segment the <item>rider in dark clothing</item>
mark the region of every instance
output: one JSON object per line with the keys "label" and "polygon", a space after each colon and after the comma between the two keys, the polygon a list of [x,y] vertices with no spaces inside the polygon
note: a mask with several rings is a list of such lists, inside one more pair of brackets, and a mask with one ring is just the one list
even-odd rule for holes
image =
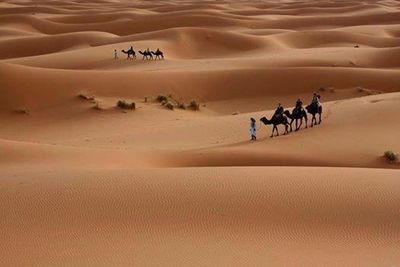
{"label": "rider in dark clothing", "polygon": [[303,103],[299,98],[296,102],[295,109],[292,111],[295,113],[299,112],[303,109],[302,104],[303,106]]}
{"label": "rider in dark clothing", "polygon": [[296,108],[302,108],[303,103],[299,98],[296,102]]}
{"label": "rider in dark clothing", "polygon": [[277,108],[274,114],[274,117],[282,116],[284,112],[284,109],[282,105],[280,104],[282,103],[279,103]]}

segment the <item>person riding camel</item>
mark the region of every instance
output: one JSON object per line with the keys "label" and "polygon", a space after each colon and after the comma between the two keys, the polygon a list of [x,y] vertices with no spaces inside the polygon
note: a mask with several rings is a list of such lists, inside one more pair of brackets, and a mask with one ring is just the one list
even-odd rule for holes
{"label": "person riding camel", "polygon": [[300,98],[299,99],[298,98],[296,102],[295,109],[292,111],[295,113],[302,111],[303,107],[302,108],[303,103]]}
{"label": "person riding camel", "polygon": [[294,107],[298,108],[302,108],[303,102],[302,103],[301,99],[298,99],[296,102],[296,106]]}
{"label": "person riding camel", "polygon": [[283,116],[284,110],[283,105],[282,107],[281,103],[279,103],[277,109],[275,110],[274,117],[279,117]]}
{"label": "person riding camel", "polygon": [[316,94],[315,92],[313,95],[312,102],[312,104],[317,105],[319,108],[320,104],[320,95]]}

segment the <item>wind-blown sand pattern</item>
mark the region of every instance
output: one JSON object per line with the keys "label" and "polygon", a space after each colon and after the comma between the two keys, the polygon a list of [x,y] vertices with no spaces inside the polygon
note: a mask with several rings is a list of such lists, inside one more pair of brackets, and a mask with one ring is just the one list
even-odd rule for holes
{"label": "wind-blown sand pattern", "polygon": [[[0,2],[0,230],[0,266],[371,266],[400,267],[400,164],[388,164],[381,155],[387,150],[400,151],[400,0],[371,1],[113,1],[97,0],[75,1],[59,0],[26,1],[10,0]],[[321,125],[270,139],[271,126],[260,125],[256,142],[249,141],[249,118],[271,117],[278,101],[290,110],[298,97],[308,104],[314,91],[321,93],[324,110]],[[200,103],[200,111],[168,109],[153,101],[158,94],[171,94],[177,101],[189,103],[193,98]],[[143,60],[137,50],[163,50],[165,60]],[[123,112],[114,106],[121,99],[136,102],[136,110]],[[138,58],[129,61],[121,51],[132,46]],[[82,92],[95,100],[84,100],[76,96]],[[119,59],[114,61],[114,48],[118,51]],[[93,109],[97,102],[101,110]]]}

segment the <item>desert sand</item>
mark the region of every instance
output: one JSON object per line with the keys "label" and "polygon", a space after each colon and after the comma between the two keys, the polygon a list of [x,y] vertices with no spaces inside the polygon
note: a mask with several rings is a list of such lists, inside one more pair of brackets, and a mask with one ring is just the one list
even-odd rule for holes
{"label": "desert sand", "polygon": [[[0,2],[0,239],[0,266],[364,266],[400,267],[400,163],[390,163],[381,156],[387,150],[400,152],[400,0],[369,1],[201,1],[49,0],[33,1],[7,0]],[[291,111],[298,97],[308,104],[314,91],[320,94],[323,105],[322,124],[270,139],[272,127],[258,122],[262,116],[271,117],[278,102]],[[195,99],[200,105],[200,110],[167,109],[155,100],[159,94],[169,95],[178,102],[186,104]],[[164,51],[165,60],[143,60],[138,51],[147,49]],[[257,141],[249,141],[249,117],[257,119]],[[117,100],[135,101],[136,110],[122,110],[116,107]],[[136,59],[128,61],[121,51],[132,46],[136,52]],[[118,53],[119,59],[114,59],[114,48]],[[84,100],[79,94],[94,98]]]}

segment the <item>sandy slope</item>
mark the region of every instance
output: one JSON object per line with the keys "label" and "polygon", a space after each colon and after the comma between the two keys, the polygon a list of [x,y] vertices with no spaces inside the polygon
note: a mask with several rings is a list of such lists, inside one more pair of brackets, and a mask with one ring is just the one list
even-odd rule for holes
{"label": "sandy slope", "polygon": [[[122,0],[48,1],[28,1],[8,0],[0,3],[0,214],[1,266],[316,266],[400,266],[400,247],[399,164],[388,164],[381,156],[385,150],[400,151],[400,27],[400,2],[396,0],[371,1],[126,1]],[[270,117],[278,101],[289,109],[299,97],[308,103],[311,95],[320,88],[324,107],[323,124],[276,138],[269,138],[271,127],[260,126],[257,143],[248,141],[248,118]],[[186,102],[196,98],[201,104],[201,111],[179,110],[169,111],[153,100],[159,93],[171,94],[176,100]],[[126,60],[120,51],[131,46],[136,50],[161,48],[165,53],[165,61]],[[114,107],[119,98],[135,101],[138,109],[124,113]],[[77,98],[79,92],[95,96],[103,111],[93,109],[94,103]],[[118,49],[120,59],[113,60],[113,50]],[[29,110],[29,114],[18,114],[17,109]]]}
{"label": "sandy slope", "polygon": [[395,266],[400,261],[400,249],[398,241],[400,233],[400,199],[398,171],[366,169],[263,167],[252,168],[146,169],[109,171],[105,170],[75,171],[59,170],[37,172],[28,170],[1,174],[0,206],[3,213],[1,232],[2,265],[77,266],[199,266],[229,265],[234,266],[339,266]]}

